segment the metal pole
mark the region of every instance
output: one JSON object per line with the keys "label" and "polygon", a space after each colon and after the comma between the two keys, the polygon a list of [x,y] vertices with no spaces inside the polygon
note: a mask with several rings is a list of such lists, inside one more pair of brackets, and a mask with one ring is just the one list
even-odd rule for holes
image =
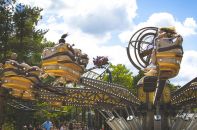
{"label": "metal pole", "polygon": [[155,93],[154,100],[154,105],[156,105],[160,99],[164,88],[166,83],[166,80],[159,79],[158,82],[157,88]]}
{"label": "metal pole", "polygon": [[109,75],[108,78],[109,76],[109,81],[107,82],[112,83],[112,75],[110,70],[109,69],[108,67],[106,71]]}

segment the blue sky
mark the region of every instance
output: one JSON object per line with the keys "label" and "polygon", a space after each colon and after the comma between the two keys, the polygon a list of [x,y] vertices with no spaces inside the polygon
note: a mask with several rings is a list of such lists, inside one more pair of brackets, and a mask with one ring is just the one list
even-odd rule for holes
{"label": "blue sky", "polygon": [[196,19],[197,18],[197,14],[195,12],[197,11],[196,7],[197,1],[195,0],[138,0],[137,3],[138,7],[138,11],[139,17],[137,17],[138,22],[143,21],[141,20],[146,20],[150,15],[156,12],[168,12],[172,14],[179,20],[184,20],[186,16],[187,17],[192,17]]}
{"label": "blue sky", "polygon": [[[179,33],[183,36],[184,40],[183,46],[185,51],[179,75],[171,81],[174,83],[182,85],[197,76],[196,71],[197,73],[197,48],[196,44],[197,38],[197,10],[195,6],[197,2],[193,0],[71,0],[22,0],[18,1],[33,6],[38,6],[44,9],[42,13],[43,17],[42,21],[39,21],[38,28],[49,29],[49,32],[44,36],[49,40],[57,42],[62,34],[67,32],[71,35],[67,39],[68,42],[72,44],[74,43],[76,48],[81,48],[81,50],[89,55],[90,59],[99,55],[104,55],[109,57],[110,61],[114,64],[124,64],[136,74],[137,74],[137,70],[132,66],[127,57],[126,51],[125,49],[132,34],[138,29],[147,26],[155,26],[159,27],[164,26],[175,26],[178,33]],[[92,67],[92,60],[90,60],[89,67]]]}
{"label": "blue sky", "polygon": [[[167,12],[173,15],[177,20],[182,21],[186,18],[189,17],[191,17],[197,20],[197,1],[195,0],[138,0],[137,2],[138,8],[137,12],[138,16],[136,17],[135,22],[140,23],[141,21],[145,21],[150,15],[156,12]],[[197,35],[192,35],[194,36],[186,37],[184,40],[184,49],[189,50],[191,50],[195,48],[195,50],[197,50],[197,46],[195,41],[197,40]],[[190,45],[187,45],[188,44]]]}

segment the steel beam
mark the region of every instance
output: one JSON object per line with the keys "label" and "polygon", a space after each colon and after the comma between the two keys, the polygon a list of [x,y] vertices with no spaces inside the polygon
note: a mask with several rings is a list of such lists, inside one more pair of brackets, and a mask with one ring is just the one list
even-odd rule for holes
{"label": "steel beam", "polygon": [[81,83],[86,86],[92,89],[99,91],[108,95],[111,95],[115,97],[125,101],[126,102],[128,102],[133,105],[136,106],[140,105],[140,100],[133,94],[127,89],[120,85],[106,82],[92,79],[88,78],[81,78]]}

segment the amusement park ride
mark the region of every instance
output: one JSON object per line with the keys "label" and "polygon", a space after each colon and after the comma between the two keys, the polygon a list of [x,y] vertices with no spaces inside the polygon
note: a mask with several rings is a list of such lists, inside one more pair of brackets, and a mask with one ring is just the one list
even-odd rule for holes
{"label": "amusement park ride", "polygon": [[[1,77],[1,87],[2,87],[10,91],[10,99],[7,104],[20,109],[33,110],[33,107],[26,105],[27,102],[32,102],[40,101],[49,102],[53,107],[68,106],[76,106],[94,108],[98,110],[106,120],[106,123],[114,130],[197,130],[197,116],[194,112],[194,110],[197,106],[197,77],[184,86],[173,92],[170,91],[169,84],[169,79],[174,77],[178,74],[183,54],[182,44],[183,40],[181,36],[177,34],[174,28],[165,28],[147,27],[139,30],[132,36],[128,45],[127,50],[128,57],[132,64],[138,69],[144,72],[145,76],[140,79],[137,85],[137,95],[120,85],[109,82],[105,82],[101,80],[104,73],[100,74],[95,73],[92,69],[101,68],[105,68],[106,72],[110,74],[108,67],[108,61],[107,57],[98,57],[93,60],[95,67],[91,69],[85,69],[89,61],[88,56],[79,49],[74,48],[71,44],[66,43],[64,39],[67,35],[63,35],[57,44],[53,47],[45,48],[42,54],[42,67],[30,66],[25,63],[17,63],[17,55],[13,53],[10,59],[5,62],[2,66]],[[128,116],[126,117],[121,116],[116,110],[124,109]],[[69,87],[71,86],[81,86],[79,87]]]}

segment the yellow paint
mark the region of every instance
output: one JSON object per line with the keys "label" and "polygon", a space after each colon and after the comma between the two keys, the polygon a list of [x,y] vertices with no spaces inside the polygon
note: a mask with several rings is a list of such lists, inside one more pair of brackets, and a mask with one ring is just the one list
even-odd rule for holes
{"label": "yellow paint", "polygon": [[163,102],[165,103],[169,103],[171,99],[170,88],[167,86],[165,86],[163,92]]}
{"label": "yellow paint", "polygon": [[56,60],[52,60],[50,61],[44,62],[43,60],[42,65],[43,66],[51,65],[56,64],[54,65],[58,64],[58,61]]}
{"label": "yellow paint", "polygon": [[4,66],[5,69],[10,68],[17,69],[17,67],[16,67],[11,64],[6,63]]}
{"label": "yellow paint", "polygon": [[74,81],[78,81],[80,77],[80,75],[77,75],[67,71],[61,70],[47,70],[44,72],[49,73],[51,73],[55,76],[65,77],[65,78],[68,82],[69,80]]}
{"label": "yellow paint", "polygon": [[155,92],[149,92],[148,94],[149,98],[149,102],[152,104],[153,104]]}
{"label": "yellow paint", "polygon": [[143,92],[143,87],[139,87],[138,90],[138,97],[141,102],[145,103],[146,101],[146,95],[144,91]]}
{"label": "yellow paint", "polygon": [[3,75],[6,76],[17,75],[15,72],[11,71],[6,71],[6,73],[5,71]]}
{"label": "yellow paint", "polygon": [[10,83],[5,83],[1,85],[6,88],[10,88],[22,90],[30,90],[31,89],[30,86],[26,86],[18,84]]}
{"label": "yellow paint", "polygon": [[7,77],[4,79],[9,78],[11,80],[13,80],[25,83],[30,84],[32,83],[30,80],[25,77],[15,76],[13,77]]}
{"label": "yellow paint", "polygon": [[[147,103],[147,101],[152,104],[153,104],[155,93],[156,92],[151,92],[147,93],[143,91],[143,87],[139,87],[138,90],[138,95],[137,95],[140,101],[144,103]],[[168,86],[165,86],[163,91],[162,102],[167,103],[169,103],[171,99],[170,90]],[[147,97],[148,95],[148,99],[146,99]],[[147,96],[145,95],[148,94]]]}
{"label": "yellow paint", "polygon": [[157,59],[159,57],[165,57],[163,58],[167,57],[172,58],[179,57],[183,57],[179,55],[175,52],[158,52],[156,55]]}
{"label": "yellow paint", "polygon": [[175,68],[173,69],[179,68],[179,64],[170,63],[164,62],[158,62],[159,66],[162,67],[162,66],[164,67],[171,68]]}
{"label": "yellow paint", "polygon": [[75,74],[71,72],[63,70],[45,70],[47,74],[48,73],[52,73],[56,76],[62,76],[63,77],[72,76],[76,78],[80,77],[80,75],[79,74]]}

